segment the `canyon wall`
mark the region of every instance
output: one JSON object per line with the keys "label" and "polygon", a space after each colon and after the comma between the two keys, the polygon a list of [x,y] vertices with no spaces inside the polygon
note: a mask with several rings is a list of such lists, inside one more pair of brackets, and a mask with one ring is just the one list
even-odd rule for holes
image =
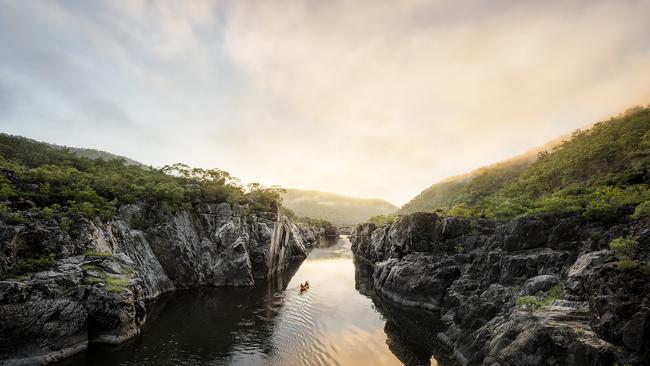
{"label": "canyon wall", "polygon": [[15,278],[7,274],[0,284],[0,365],[42,364],[55,361],[86,349],[89,342],[119,343],[138,334],[147,317],[146,302],[170,291],[201,286],[249,286],[260,280],[266,280],[278,275],[292,263],[305,258],[310,248],[323,238],[318,228],[295,223],[286,217],[274,212],[249,213],[247,206],[223,204],[201,204],[173,215],[135,205],[122,206],[116,218],[106,223],[77,217],[66,231],[53,220],[32,220],[23,225],[0,224],[0,240],[3,256],[14,251],[31,251],[28,257],[48,253],[56,257],[50,269]]}
{"label": "canyon wall", "polygon": [[402,217],[393,224],[380,227],[367,223],[356,227],[352,240],[356,260],[370,265],[374,290],[378,295],[405,305],[428,309],[439,315],[445,327],[437,334],[437,340],[452,348],[457,360],[464,365],[650,365],[650,275],[640,268],[620,270],[609,247],[611,240],[620,237],[632,238],[639,243],[635,260],[646,264],[650,259],[650,222],[643,220],[613,223],[588,223],[581,216],[549,217],[519,217],[506,222],[449,217],[443,218],[433,214],[417,213]]}

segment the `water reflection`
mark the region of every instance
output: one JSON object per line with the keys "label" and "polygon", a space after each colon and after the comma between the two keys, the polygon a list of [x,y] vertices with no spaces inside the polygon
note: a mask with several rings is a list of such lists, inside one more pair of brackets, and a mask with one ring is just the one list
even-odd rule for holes
{"label": "water reflection", "polygon": [[198,365],[255,364],[266,355],[272,353],[273,347],[271,341],[274,330],[274,320],[283,306],[284,290],[300,265],[296,265],[282,273],[275,276],[267,283],[248,288],[206,288],[177,292],[165,295],[150,305],[148,319],[141,335],[118,346],[106,346],[92,345],[88,351],[62,363],[60,365],[95,365],[99,366],[118,365]]}
{"label": "water reflection", "polygon": [[[87,352],[63,363],[67,366],[88,365],[366,365],[435,365],[446,359],[444,352],[435,348],[436,319],[380,300],[372,295],[369,275],[360,267],[355,271],[349,240],[343,238],[328,248],[315,248],[299,268],[293,268],[267,284],[246,288],[203,289],[176,293],[162,298],[152,306],[149,319],[142,335],[124,344],[114,347],[94,346]],[[298,290],[299,283],[309,279],[312,288],[301,295]]]}
{"label": "water reflection", "polygon": [[411,308],[400,305],[388,299],[378,296],[374,291],[372,280],[372,267],[367,263],[355,258],[355,288],[362,294],[371,298],[375,308],[385,320],[384,331],[387,337],[386,341],[391,352],[405,365],[457,365],[450,352],[436,340],[437,333],[445,329],[439,318],[439,314],[425,310]]}

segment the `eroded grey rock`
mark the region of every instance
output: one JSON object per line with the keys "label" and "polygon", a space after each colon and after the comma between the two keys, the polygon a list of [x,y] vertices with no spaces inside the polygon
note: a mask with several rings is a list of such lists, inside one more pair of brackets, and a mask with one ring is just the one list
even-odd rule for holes
{"label": "eroded grey rock", "polygon": [[[399,303],[439,311],[446,328],[438,333],[437,339],[452,348],[457,360],[464,365],[635,365],[650,364],[650,278],[637,270],[627,271],[617,270],[610,250],[602,250],[612,238],[624,235],[634,235],[639,242],[638,261],[650,259],[650,222],[642,221],[608,226],[587,223],[581,217],[545,218],[523,217],[513,219],[506,223],[492,223],[485,220],[474,220],[469,229],[452,219],[445,220],[414,218],[399,218],[395,224],[378,228],[370,224],[358,225],[352,237],[354,255],[370,267],[371,281],[363,286],[365,293],[371,286],[376,293]],[[515,304],[521,296],[535,296],[541,307],[525,312]],[[553,286],[560,286],[564,291],[563,297],[554,300],[549,297]],[[417,238],[415,246],[408,238]]]}
{"label": "eroded grey rock", "polygon": [[[40,364],[55,361],[85,349],[88,342],[119,343],[138,334],[147,317],[145,302],[174,289],[202,286],[248,286],[272,276],[277,272],[306,257],[309,249],[320,239],[320,234],[307,226],[298,227],[289,219],[276,213],[247,214],[240,206],[224,204],[199,204],[194,208],[170,216],[157,211],[147,212],[139,204],[120,207],[116,218],[107,224],[78,217],[74,224],[77,233],[75,239],[56,228],[36,224],[14,230],[0,224],[0,239],[17,240],[27,243],[39,242],[37,256],[52,253],[60,258],[51,269],[33,274],[26,279],[7,279],[0,282],[0,364]],[[150,217],[144,230],[133,227],[131,222]]]}
{"label": "eroded grey rock", "polygon": [[507,251],[513,251],[537,248],[545,246],[547,242],[547,238],[545,224],[540,220],[528,217],[521,217],[510,220],[502,229],[503,241],[503,249]]}

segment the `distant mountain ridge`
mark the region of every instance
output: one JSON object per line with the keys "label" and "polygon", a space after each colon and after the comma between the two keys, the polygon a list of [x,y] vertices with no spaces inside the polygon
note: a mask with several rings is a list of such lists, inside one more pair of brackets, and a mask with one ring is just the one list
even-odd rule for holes
{"label": "distant mountain ridge", "polygon": [[102,159],[107,160],[120,159],[124,160],[127,165],[135,165],[143,167],[146,167],[146,165],[137,161],[124,156],[118,155],[104,151],[90,148],[84,148],[72,147],[60,145],[52,144],[47,144],[54,148],[59,149],[66,149],[75,155],[80,157],[89,159],[93,160]]}
{"label": "distant mountain ridge", "polygon": [[127,165],[136,165],[142,167],[147,167],[147,165],[124,156],[119,155],[96,149],[88,148],[73,147],[49,143],[36,140],[26,137],[4,133],[0,133],[0,136],[21,140],[32,143],[39,144],[43,144],[58,150],[66,150],[79,157],[94,160],[100,159],[107,160],[119,159],[124,160]]}
{"label": "distant mountain ridge", "polygon": [[347,225],[361,223],[367,221],[371,216],[391,214],[398,210],[398,207],[384,200],[372,198],[363,198],[351,197],[334,193],[311,190],[294,189],[288,188],[282,195],[284,206],[292,210],[298,216],[303,216],[326,220],[339,225]]}

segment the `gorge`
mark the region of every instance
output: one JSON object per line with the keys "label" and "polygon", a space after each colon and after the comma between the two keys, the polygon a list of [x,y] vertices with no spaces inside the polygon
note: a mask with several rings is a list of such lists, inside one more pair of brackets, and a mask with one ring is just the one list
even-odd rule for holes
{"label": "gorge", "polygon": [[0,0],[0,366],[650,366],[650,0],[414,0]]}
{"label": "gorge", "polygon": [[[175,164],[155,169],[96,152],[91,160],[72,150],[14,136],[0,135],[0,358],[1,365],[176,365],[395,364],[418,365],[648,365],[650,354],[650,108],[638,107],[584,131],[576,131],[571,138],[531,159],[500,163],[428,188],[393,215],[380,214],[390,207],[383,202],[302,190],[290,209],[282,205],[282,188],[251,184],[243,186],[227,172]],[[366,223],[338,227],[318,216],[343,211],[354,201]],[[297,291],[307,279],[313,285],[308,291]],[[332,202],[349,202],[331,211]],[[313,217],[298,217],[308,211]]]}
{"label": "gorge", "polygon": [[456,358],[462,365],[644,365],[650,363],[648,297],[650,293],[650,281],[642,271],[619,271],[609,245],[611,240],[623,236],[635,238],[639,244],[638,259],[650,259],[650,226],[646,220],[606,225],[587,224],[580,216],[516,218],[504,223],[487,220],[474,220],[420,213],[402,217],[394,224],[381,227],[370,224],[359,225],[353,235],[352,249],[357,257],[371,266],[373,288],[384,297],[405,305],[429,309],[439,313],[445,326],[436,338],[453,349]]}
{"label": "gorge", "polygon": [[274,276],[298,260],[303,260],[312,246],[325,237],[315,228],[297,224],[277,213],[244,214],[241,206],[224,203],[201,205],[174,215],[146,212],[157,217],[156,224],[144,231],[133,228],[130,223],[145,215],[144,208],[136,205],[123,206],[115,219],[106,224],[81,218],[72,224],[77,231],[74,238],[47,220],[34,222],[26,226],[3,226],[4,241],[35,251],[42,247],[49,247],[61,253],[84,252],[55,261],[49,269],[26,278],[0,281],[0,306],[1,350],[3,364],[34,364],[54,361],[86,349],[88,343],[120,343],[138,334],[147,319],[145,301],[153,300],[163,293],[200,286],[249,286]]}

